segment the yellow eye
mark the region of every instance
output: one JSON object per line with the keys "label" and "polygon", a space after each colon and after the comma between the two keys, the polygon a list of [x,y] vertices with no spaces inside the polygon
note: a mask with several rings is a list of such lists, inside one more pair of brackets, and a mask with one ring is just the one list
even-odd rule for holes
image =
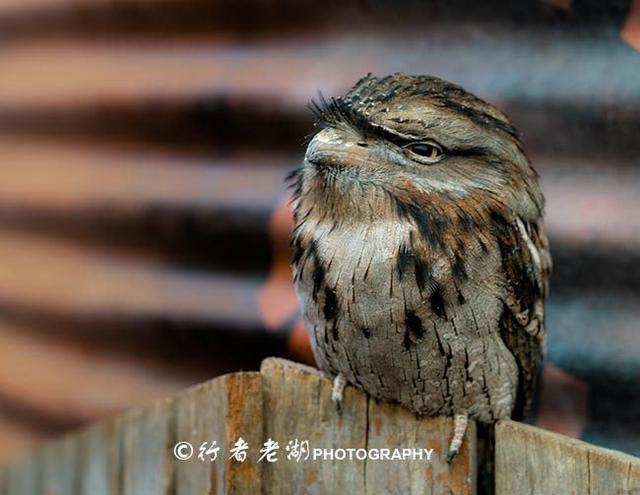
{"label": "yellow eye", "polygon": [[436,143],[432,141],[426,141],[424,142],[416,142],[408,144],[403,148],[408,150],[415,155],[417,155],[422,161],[433,162],[438,161],[443,155],[443,151],[441,147]]}

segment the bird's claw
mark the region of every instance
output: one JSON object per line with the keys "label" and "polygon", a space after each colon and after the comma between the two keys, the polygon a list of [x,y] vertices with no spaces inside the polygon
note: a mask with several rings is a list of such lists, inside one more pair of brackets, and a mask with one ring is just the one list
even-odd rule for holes
{"label": "bird's claw", "polygon": [[342,374],[338,374],[334,379],[332,393],[331,397],[335,404],[337,416],[342,416],[343,408],[343,396],[344,388],[346,384],[346,379]]}
{"label": "bird's claw", "polygon": [[336,399],[335,402],[336,412],[338,416],[342,416],[343,410],[343,408],[342,399]]}
{"label": "bird's claw", "polygon": [[454,432],[453,437],[450,444],[448,453],[446,457],[446,462],[450,463],[454,460],[458,453],[462,445],[463,441],[467,428],[468,418],[467,414],[457,414],[454,419]]}

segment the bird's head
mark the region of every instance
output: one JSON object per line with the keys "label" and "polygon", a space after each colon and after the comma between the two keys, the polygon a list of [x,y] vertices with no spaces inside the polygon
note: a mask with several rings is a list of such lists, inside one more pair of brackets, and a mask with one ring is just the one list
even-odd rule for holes
{"label": "bird's head", "polygon": [[311,103],[321,128],[308,143],[303,166],[299,174],[298,195],[307,198],[333,215],[370,218],[403,208],[427,209],[437,214],[453,216],[460,210],[473,217],[492,209],[500,210],[500,214],[516,214],[524,218],[534,218],[541,214],[543,199],[537,184],[537,176],[523,150],[518,133],[503,113],[458,86],[434,77],[395,74],[382,79],[369,75],[359,81],[345,96]]}

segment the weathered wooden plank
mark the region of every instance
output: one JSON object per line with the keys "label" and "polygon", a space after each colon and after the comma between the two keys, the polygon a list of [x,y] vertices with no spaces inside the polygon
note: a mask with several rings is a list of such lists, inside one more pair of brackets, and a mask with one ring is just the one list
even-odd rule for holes
{"label": "weathered wooden plank", "polygon": [[39,495],[42,493],[40,481],[41,458],[37,455],[33,455],[8,466],[5,468],[4,477],[3,495]]}
{"label": "weathered wooden plank", "polygon": [[78,458],[76,466],[78,478],[78,493],[82,495],[86,494],[99,495],[119,495],[121,487],[119,474],[122,468],[121,459],[123,417],[117,417],[100,425],[90,428],[78,434],[76,440],[78,444]]}
{"label": "weathered wooden plank", "polygon": [[[262,437],[262,381],[259,373],[237,373],[223,376],[191,390],[177,399],[176,408],[176,442],[188,442],[193,446],[194,454],[190,459],[176,463],[176,495],[185,495],[210,493],[241,494],[261,491],[261,465],[257,463],[257,449]],[[230,451],[241,437],[250,446],[245,460],[230,459]],[[207,441],[206,449],[210,449],[213,440],[220,449],[217,454],[217,458],[213,463],[207,455],[204,461],[198,458],[201,446]]]}
{"label": "weathered wooden plank", "polygon": [[173,404],[172,400],[165,400],[151,407],[130,415],[125,422],[123,428],[123,443],[122,462],[120,475],[122,480],[122,495],[144,495],[153,494],[162,495],[170,493],[174,482],[174,465],[175,459],[173,455],[174,434],[173,415]]}
{"label": "weathered wooden plank", "polygon": [[41,481],[42,493],[49,495],[79,495],[79,486],[76,466],[78,462],[78,442],[76,437],[69,436],[44,446],[41,453],[42,462],[41,469]]}
{"label": "weathered wooden plank", "polygon": [[263,461],[263,483],[266,494],[305,493],[365,493],[364,462],[358,461],[337,463],[321,460],[296,461],[287,459],[286,447],[290,441],[308,442],[309,448],[366,448],[367,428],[367,397],[350,386],[345,391],[343,416],[339,417],[331,400],[331,382],[316,369],[273,358],[263,361],[261,369],[264,387],[264,441],[271,439],[279,443],[278,461],[273,463]]}
{"label": "weathered wooden plank", "polygon": [[[226,375],[188,390],[171,400],[165,400],[147,408],[124,415],[48,444],[44,448],[22,461],[0,470],[0,494],[5,495],[111,495],[166,494],[185,495],[211,493],[242,494],[254,491],[261,492],[261,464],[257,463],[258,452],[262,439],[262,380],[260,374],[255,372]],[[229,453],[241,436],[249,445],[245,462],[229,459]],[[173,449],[178,442],[189,442],[194,449],[189,460],[177,459]],[[213,440],[220,449],[214,462],[206,451],[204,460],[199,459],[201,445],[207,441],[205,449],[209,449]]]}
{"label": "weathered wooden plank", "polygon": [[[225,376],[226,394],[226,410],[224,416],[220,416],[220,421],[226,417],[225,430],[225,451],[228,453],[242,437],[249,446],[258,446],[263,436],[263,394],[262,377],[257,373],[237,373]],[[238,459],[227,460],[224,465],[224,482],[221,493],[240,494],[253,492],[262,493],[262,465],[258,463],[258,454],[255,448],[248,451],[247,460],[242,462]]]}
{"label": "weathered wooden plank", "polygon": [[368,413],[368,440],[367,444],[369,448],[392,448],[396,445],[413,448],[433,449],[430,462],[421,462],[391,461],[384,464],[380,470],[370,465],[366,472],[366,487],[375,487],[375,493],[437,495],[444,493],[455,495],[467,495],[475,493],[476,473],[476,437],[475,422],[470,422],[462,448],[454,462],[450,464],[446,463],[445,458],[449,443],[453,435],[453,419],[444,417],[430,418],[418,418],[409,411],[390,404],[370,401]]}
{"label": "weathered wooden plank", "polygon": [[217,440],[219,444],[220,423],[216,420],[223,409],[223,387],[221,386],[223,378],[219,378],[195,388],[178,398],[176,404],[176,442],[189,442],[194,451],[186,450],[184,456],[191,454],[191,458],[175,464],[176,472],[176,489],[177,495],[196,493],[205,494],[217,489],[217,472],[216,465],[208,460],[198,460],[199,446],[203,443]]}
{"label": "weathered wooden plank", "polygon": [[622,495],[636,495],[640,494],[640,463],[636,462],[631,462],[629,465],[629,469],[627,475],[626,488],[627,492]]}
{"label": "weathered wooden plank", "polygon": [[[264,382],[264,419],[265,441],[271,438],[279,443],[278,462],[264,464],[263,469],[265,493],[385,493],[474,494],[475,467],[475,429],[471,428],[465,441],[465,447],[459,458],[450,466],[443,460],[452,430],[451,420],[441,418],[418,418],[398,406],[378,404],[353,387],[346,387],[343,414],[338,416],[331,398],[332,382],[317,370],[278,359],[264,360],[261,370]],[[362,449],[368,452],[397,449],[434,449],[429,462],[423,452],[423,459],[397,460],[377,460],[371,457],[337,460],[337,449],[353,449],[351,456],[356,456],[355,449]],[[311,453],[308,461],[288,460],[286,448],[289,442],[295,439],[308,442]],[[334,460],[327,458],[313,459],[315,449],[333,449]]]}
{"label": "weathered wooden plank", "polygon": [[628,495],[640,493],[640,459],[617,452],[593,446],[583,442],[527,425],[510,421],[501,421],[496,426],[496,453],[495,457],[496,487],[496,495],[510,495],[520,493],[535,495],[544,495],[562,493],[581,495],[609,495],[613,494]]}
{"label": "weathered wooden plank", "polygon": [[[59,440],[17,463],[0,469],[0,495],[108,495],[168,494],[183,495],[264,493],[277,494],[387,493],[392,494],[475,494],[476,440],[475,424],[471,424],[461,452],[451,466],[443,460],[452,432],[451,418],[419,418],[401,407],[375,402],[353,387],[345,389],[344,412],[339,416],[331,399],[331,381],[317,370],[280,359],[265,359],[260,373],[237,373],[223,376],[169,399]],[[542,494],[637,495],[640,491],[640,459],[589,445],[585,443],[514,422],[504,420],[496,426],[496,494]],[[241,436],[248,446],[246,461],[231,460],[231,450]],[[275,462],[260,458],[265,441],[279,442]],[[177,459],[173,448],[178,442],[189,442],[193,449],[188,460]],[[216,459],[212,459],[212,440],[219,448]],[[403,460],[394,459],[394,449],[406,456]],[[388,459],[382,459],[382,449],[388,449]],[[296,440],[301,456],[292,449]]]}

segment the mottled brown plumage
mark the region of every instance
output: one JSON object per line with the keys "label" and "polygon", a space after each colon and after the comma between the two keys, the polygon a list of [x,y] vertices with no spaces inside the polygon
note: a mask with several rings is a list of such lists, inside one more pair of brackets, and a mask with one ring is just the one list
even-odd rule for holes
{"label": "mottled brown plumage", "polygon": [[400,403],[419,414],[468,416],[486,424],[505,417],[522,418],[528,410],[543,354],[545,336],[543,318],[550,262],[542,221],[544,200],[535,173],[525,155],[517,132],[503,113],[459,87],[433,77],[397,74],[383,78],[363,77],[345,97],[313,104],[322,128],[309,142],[303,166],[293,174],[295,225],[293,239],[295,284],[319,367],[382,400]]}

